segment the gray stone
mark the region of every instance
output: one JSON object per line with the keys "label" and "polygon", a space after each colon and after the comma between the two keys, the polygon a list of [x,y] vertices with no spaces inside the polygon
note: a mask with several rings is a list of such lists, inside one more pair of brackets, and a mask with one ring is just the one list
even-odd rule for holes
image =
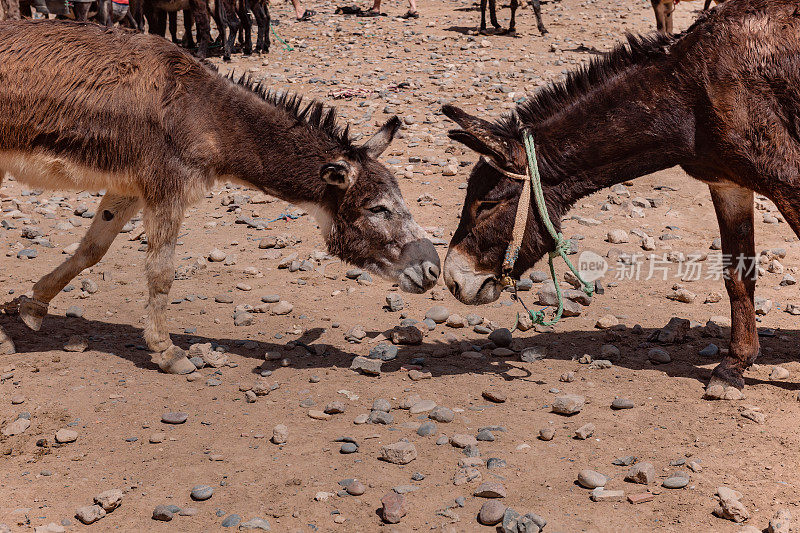
{"label": "gray stone", "polygon": [[656,475],[654,466],[648,462],[641,462],[632,466],[625,477],[625,480],[634,483],[648,485],[654,482]]}
{"label": "gray stone", "polygon": [[169,424],[181,424],[185,423],[188,418],[188,413],[182,412],[167,412],[162,415],[161,422]]}
{"label": "gray stone", "polygon": [[478,497],[489,498],[503,498],[507,496],[506,488],[501,484],[497,482],[485,482],[480,484],[473,495]]}
{"label": "gray stone", "polygon": [[511,343],[513,339],[511,332],[506,328],[499,328],[492,331],[489,336],[489,340],[499,347],[503,348],[507,348]]}
{"label": "gray stone", "polygon": [[455,414],[453,410],[446,407],[441,406],[437,406],[428,414],[429,418],[438,422],[446,423],[450,423],[454,420]]}
{"label": "gray stone", "polygon": [[489,526],[497,525],[503,518],[507,507],[497,500],[489,500],[482,505],[480,509],[478,519],[480,523]]}
{"label": "gray stone", "polygon": [[157,505],[153,511],[152,516],[153,520],[164,521],[171,521],[174,517],[174,512],[169,509],[167,505]]}
{"label": "gray stone", "polygon": [[388,361],[392,360],[396,358],[399,350],[397,347],[390,344],[384,343],[380,343],[370,349],[369,356],[370,359],[377,359],[383,361]]}
{"label": "gray stone", "polygon": [[577,480],[579,484],[585,488],[592,489],[599,487],[602,487],[608,482],[609,478],[603,474],[588,469],[584,469],[579,472]]}
{"label": "gray stone", "polygon": [[402,441],[395,443],[382,446],[380,450],[380,458],[388,462],[395,464],[407,464],[417,458],[417,451],[413,443]]}
{"label": "gray stone", "polygon": [[99,505],[89,505],[77,509],[75,516],[79,520],[84,524],[88,525],[97,521],[106,516],[106,511]]}
{"label": "gray stone", "polygon": [[372,408],[373,411],[380,411],[388,413],[391,409],[391,405],[389,401],[385,399],[379,398],[374,400]]}
{"label": "gray stone", "polygon": [[101,506],[106,512],[111,512],[122,504],[123,493],[121,489],[110,489],[99,494],[94,497],[94,503]]}
{"label": "gray stone", "polygon": [[214,490],[211,486],[205,485],[197,485],[192,488],[190,495],[193,500],[199,501],[203,501],[207,500],[213,496]]}
{"label": "gray stone", "polygon": [[583,396],[571,394],[555,397],[552,406],[552,411],[558,414],[569,415],[575,414],[581,411],[585,403],[585,399]]}
{"label": "gray stone", "polygon": [[634,403],[630,400],[625,398],[617,398],[612,401],[611,408],[616,410],[631,409],[634,407]]}
{"label": "gray stone", "polygon": [[367,420],[367,423],[374,424],[389,425],[393,423],[393,415],[390,413],[382,411],[376,411],[371,411]]}
{"label": "gray stone", "polygon": [[671,362],[671,358],[669,354],[666,350],[659,348],[653,347],[648,352],[648,360],[654,364],[665,364]]}
{"label": "gray stone", "polygon": [[344,443],[343,443],[340,449],[340,453],[345,454],[349,454],[356,453],[358,450],[358,445],[354,443],[348,442]]}
{"label": "gray stone", "polygon": [[242,523],[239,526],[239,530],[252,530],[271,531],[269,522],[265,519],[259,518],[252,518],[252,519]]}
{"label": "gray stone", "polygon": [[443,306],[434,306],[426,312],[425,318],[433,320],[437,324],[446,322],[450,314],[449,310]]}
{"label": "gray stone", "polygon": [[234,527],[240,524],[242,518],[237,514],[231,514],[224,519],[221,523],[221,527]]}
{"label": "gray stone", "polygon": [[533,346],[525,349],[521,352],[520,357],[521,361],[526,362],[534,362],[544,358],[547,356],[547,351],[546,347]]}
{"label": "gray stone", "polygon": [[421,424],[417,430],[417,434],[420,436],[428,436],[435,435],[438,431],[436,423],[432,421],[426,421]]}
{"label": "gray stone", "polygon": [[575,432],[575,438],[581,440],[585,440],[592,436],[594,432],[595,427],[593,423],[588,423],[578,428]]}
{"label": "gray stone", "polygon": [[371,359],[360,356],[357,356],[352,360],[350,368],[352,369],[368,375],[379,375],[381,372],[381,366],[383,361],[379,359]]}
{"label": "gray stone", "polygon": [[387,308],[393,312],[401,311],[404,307],[404,302],[402,298],[399,294],[395,293],[389,293],[386,297]]}

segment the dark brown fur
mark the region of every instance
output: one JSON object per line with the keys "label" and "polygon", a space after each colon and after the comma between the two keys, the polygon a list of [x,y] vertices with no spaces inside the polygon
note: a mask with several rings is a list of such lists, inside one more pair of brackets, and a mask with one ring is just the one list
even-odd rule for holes
{"label": "dark brown fur", "polygon": [[20,310],[25,323],[37,330],[51,300],[74,276],[101,258],[126,220],[141,207],[148,241],[146,272],[150,292],[145,337],[152,350],[161,351],[171,347],[164,314],[174,273],[173,260],[175,243],[186,206],[201,198],[217,180],[238,180],[317,213],[329,249],[343,259],[399,282],[402,289],[422,293],[436,283],[440,264],[433,246],[407,210],[395,178],[376,158],[391,141],[400,124],[396,116],[363,146],[352,143],[347,131],[336,124],[335,112],[319,103],[303,104],[300,97],[270,93],[260,85],[225,79],[164,39],[102,28],[96,25],[52,22],[0,22],[0,182],[7,171],[21,181],[37,187],[107,190],[90,228],[75,255],[34,285],[32,299],[23,300]]}
{"label": "dark brown fur", "polygon": [[[521,142],[523,128],[534,134],[549,214],[556,226],[575,201],[605,187],[677,165],[709,185],[719,221],[725,257],[748,257],[737,269],[736,261],[726,265],[726,287],[730,298],[733,322],[730,352],[714,371],[712,382],[743,388],[743,372],[757,358],[759,347],[753,304],[755,281],[743,273],[754,267],[753,190],[773,200],[796,234],[800,235],[800,26],[800,4],[793,0],[732,0],[701,16],[688,32],[678,37],[630,38],[628,43],[587,68],[572,72],[566,82],[549,87],[499,122],[488,122],[448,106],[443,111],[461,127],[450,135],[512,172],[525,172],[526,160]],[[455,296],[468,303],[485,303],[499,297],[498,279],[522,185],[481,162],[473,169],[459,226],[453,237],[444,269],[445,280]],[[554,245],[534,211],[529,211],[525,240],[514,273],[517,277]]]}

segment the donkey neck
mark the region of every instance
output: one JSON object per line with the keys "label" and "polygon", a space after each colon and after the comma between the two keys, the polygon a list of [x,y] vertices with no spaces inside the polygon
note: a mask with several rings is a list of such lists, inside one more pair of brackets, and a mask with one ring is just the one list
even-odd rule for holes
{"label": "donkey neck", "polygon": [[692,151],[695,126],[687,89],[674,86],[669,63],[636,65],[593,88],[533,128],[540,168],[546,187],[551,189],[551,199],[562,215],[574,202],[606,187],[677,165]]}
{"label": "donkey neck", "polygon": [[330,200],[326,194],[326,186],[319,176],[319,169],[325,161],[342,148],[324,133],[293,117],[288,113],[255,95],[245,94],[244,101],[235,106],[225,127],[227,149],[223,155],[218,175],[234,177],[266,192],[271,195],[291,203],[326,207]]}

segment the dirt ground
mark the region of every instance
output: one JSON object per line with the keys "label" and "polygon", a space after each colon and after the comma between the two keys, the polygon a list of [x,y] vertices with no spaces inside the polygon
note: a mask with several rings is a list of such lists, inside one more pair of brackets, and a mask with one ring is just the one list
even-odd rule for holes
{"label": "dirt ground", "polygon": [[[403,347],[378,377],[358,374],[349,368],[353,356],[366,356],[378,337],[406,317],[420,320],[437,304],[464,317],[474,313],[498,327],[513,327],[517,308],[507,295],[493,305],[471,308],[456,301],[441,282],[426,295],[401,294],[406,307],[397,313],[386,310],[386,295],[397,290],[380,278],[364,285],[344,275],[350,267],[326,256],[321,235],[310,216],[272,222],[265,231],[234,223],[240,215],[274,219],[298,209],[255,192],[220,185],[189,213],[181,234],[177,266],[188,267],[218,247],[234,264],[213,263],[173,285],[169,324],[177,345],[209,342],[226,347],[229,364],[219,368],[203,368],[197,381],[158,372],[141,338],[145,297],[141,222],[119,237],[103,261],[74,280],[74,289],[55,298],[40,333],[29,332],[15,316],[0,316],[0,323],[15,338],[18,352],[0,360],[0,428],[29,412],[31,425],[23,434],[0,439],[0,521],[16,532],[69,518],[68,531],[216,531],[229,514],[268,519],[273,531],[492,531],[475,519],[485,499],[472,495],[481,481],[500,481],[508,492],[502,505],[547,518],[546,531],[741,531],[741,525],[713,516],[718,485],[740,490],[752,526],[762,530],[779,508],[797,513],[800,408],[797,318],[783,310],[796,300],[796,287],[779,285],[785,273],[796,273],[800,249],[787,223],[761,221],[770,204],[758,204],[757,250],[785,248],[784,272],[765,272],[756,293],[775,304],[761,319],[763,356],[748,374],[744,400],[703,401],[704,385],[717,358],[697,354],[710,343],[726,348],[727,336],[704,336],[698,327],[683,343],[665,346],[673,362],[655,365],[648,361],[648,335],[676,316],[704,325],[711,316],[729,316],[728,300],[720,279],[681,282],[672,263],[668,279],[603,279],[607,289],[577,316],[540,331],[514,332],[513,354],[494,356],[485,334],[438,324],[420,346]],[[307,4],[319,12],[312,22],[294,23],[288,3],[272,6],[278,33],[295,47],[285,52],[277,42],[268,56],[235,59],[219,69],[260,77],[275,88],[296,91],[336,104],[358,134],[367,135],[395,112],[405,120],[404,130],[383,158],[400,179],[402,191],[416,219],[438,240],[442,260],[463,202],[463,184],[476,157],[447,139],[448,122],[437,110],[451,100],[487,118],[496,117],[539,86],[612,46],[625,31],[650,31],[654,23],[649,1],[566,1],[542,3],[548,36],[538,35],[530,8],[519,11],[520,38],[474,36],[480,13],[468,2],[421,3],[419,20],[400,20],[407,7],[399,2],[383,4],[390,17],[366,19],[333,15],[334,4]],[[633,218],[624,204],[602,207],[611,193],[606,190],[580,202],[564,223],[565,236],[584,235],[578,247],[606,256],[612,248],[627,253],[703,252],[715,256],[709,248],[719,233],[707,189],[676,168],[636,180],[627,188],[631,196],[657,200]],[[64,191],[32,194],[12,180],[3,184],[1,217],[17,229],[1,229],[0,285],[6,302],[23,293],[66,257],[62,249],[78,241],[90,221],[73,213],[80,204],[93,211],[98,197]],[[632,455],[655,466],[654,499],[649,503],[596,502],[576,482],[578,471],[588,468],[612,477],[605,487],[638,495],[649,488],[623,481],[628,467],[612,465],[614,458]],[[501,426],[492,442],[479,442],[480,457],[504,459],[502,468],[478,467],[479,480],[454,484],[463,450],[436,442],[440,435],[475,434],[486,426]],[[455,410],[455,420],[439,424],[437,435],[422,437],[415,432],[426,416],[398,408],[411,394]],[[115,488],[125,491],[122,506],[88,527],[73,516],[100,492]],[[288,315],[256,313],[253,325],[234,326],[234,308],[274,294],[294,306]],[[381,498],[397,486],[417,487],[405,495],[406,515],[398,525],[383,525],[378,512]],[[404,438],[415,444],[419,457],[403,466],[378,460],[381,447]],[[643,252],[635,235],[622,245],[605,242],[610,229],[641,230],[655,238],[656,251]],[[569,419],[550,412],[555,395],[583,394],[587,406]],[[391,425],[354,424],[380,397],[391,402]],[[577,360],[586,353],[598,360],[603,344],[613,344],[622,352],[611,368],[593,369]],[[661,481],[693,460],[697,466],[686,489],[662,489]],[[150,517],[160,503],[196,508],[196,514],[158,523]],[[249,404],[244,396],[265,369],[274,390]],[[19,233],[26,219],[40,228],[54,247],[33,245]],[[677,7],[675,28],[687,28],[701,2],[685,2]],[[315,269],[292,272],[277,267],[282,258],[296,253],[299,261],[310,257]],[[595,328],[598,317],[612,313],[628,328],[613,334]],[[339,481],[355,477],[367,487],[362,496],[339,495]],[[345,412],[320,421],[308,415],[334,401],[343,402]],[[676,282],[698,296],[692,304],[667,299]],[[521,362],[520,349],[536,345],[548,349],[541,361]],[[71,335],[85,335],[89,346],[84,353],[62,350]],[[214,487],[212,499],[193,503],[189,491],[200,483]],[[353,437],[360,445],[357,454],[340,454],[339,436]],[[178,426],[160,422],[163,412],[188,412],[188,420]],[[78,432],[75,443],[55,444],[54,433],[64,427]],[[358,324],[369,334],[360,344],[347,343],[344,335]],[[259,249],[260,240],[286,236],[286,249]],[[285,445],[269,442],[278,423],[289,428]],[[591,421],[595,434],[585,441],[573,438],[576,429]],[[632,400],[635,408],[616,411],[609,407],[616,396]],[[409,373],[421,359],[430,379],[412,380]],[[484,391],[503,391],[508,400],[497,404],[481,397]],[[230,209],[229,196],[246,195],[255,201]],[[762,424],[741,415],[750,406],[766,416]],[[770,379],[775,364],[789,370],[789,378]],[[556,430],[551,442],[536,438],[546,426]],[[16,257],[22,248],[37,249],[35,260]],[[83,318],[64,316],[69,306],[81,306]],[[80,290],[83,279],[97,283],[96,293]],[[573,382],[559,381],[566,372],[576,373]],[[217,303],[216,296],[227,295],[234,303]],[[533,303],[539,284],[525,298]],[[163,442],[149,443],[161,431]]]}

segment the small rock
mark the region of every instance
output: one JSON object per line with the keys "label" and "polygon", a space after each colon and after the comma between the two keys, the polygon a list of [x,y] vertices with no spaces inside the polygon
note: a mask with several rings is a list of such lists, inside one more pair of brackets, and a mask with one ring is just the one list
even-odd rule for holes
{"label": "small rock", "polygon": [[446,322],[450,314],[449,310],[443,306],[434,306],[427,311],[424,318],[433,320],[434,322],[438,324]]}
{"label": "small rock", "polygon": [[435,421],[443,423],[449,423],[454,420],[455,414],[453,410],[446,407],[441,406],[437,406],[428,414],[429,418]]}
{"label": "small rock", "polygon": [[585,440],[593,435],[595,428],[594,424],[588,423],[578,428],[575,432],[575,438],[581,440]]}
{"label": "small rock", "polygon": [[247,521],[240,524],[238,530],[254,530],[269,531],[271,530],[269,522],[265,519],[259,518],[253,518]]}
{"label": "small rock", "polygon": [[473,495],[478,497],[489,498],[503,498],[507,496],[506,490],[502,484],[495,482],[484,482],[476,489]]}
{"label": "small rock", "polygon": [[213,488],[207,485],[197,485],[192,488],[190,495],[193,500],[198,501],[203,501],[207,500],[213,496],[214,490]]}
{"label": "small rock", "polygon": [[599,487],[603,487],[608,481],[608,477],[593,470],[585,469],[579,472],[577,480],[579,484],[585,488],[592,489]]}
{"label": "small rock", "polygon": [[174,512],[169,509],[167,505],[157,505],[153,511],[152,516],[153,520],[164,521],[171,521],[174,517]]}
{"label": "small rock", "polygon": [[539,430],[539,439],[545,441],[549,441],[553,440],[555,433],[555,429],[550,427],[546,427]]}
{"label": "small rock", "polygon": [[167,412],[162,415],[161,422],[168,424],[181,424],[185,423],[188,418],[188,413],[182,412]]}
{"label": "small rock", "polygon": [[407,464],[417,458],[417,451],[413,443],[401,441],[396,443],[382,446],[380,450],[380,457],[381,459],[394,464]]}
{"label": "small rock", "polygon": [[457,448],[464,448],[471,445],[477,446],[477,439],[471,435],[461,434],[455,434],[450,437],[449,441],[451,445]]}
{"label": "small rock", "polygon": [[78,438],[78,434],[76,431],[67,429],[61,429],[56,432],[55,437],[56,442],[62,444],[75,442]]}
{"label": "small rock", "polygon": [[552,404],[552,411],[558,414],[569,415],[573,415],[581,411],[585,403],[585,397],[578,395],[569,394],[556,397]]}
{"label": "small rock", "polygon": [[612,401],[611,408],[615,410],[632,409],[634,405],[633,401],[623,398],[616,398]]}
{"label": "small rock", "polygon": [[381,497],[382,508],[381,512],[384,522],[392,524],[399,523],[402,518],[406,515],[406,510],[404,506],[404,496],[392,491]]}
{"label": "small rock", "polygon": [[357,480],[353,480],[353,481],[346,485],[345,489],[348,494],[355,496],[359,496],[365,494],[366,488],[361,482]]}
{"label": "small rock", "polygon": [[507,400],[507,396],[503,391],[490,389],[483,391],[482,396],[486,399],[492,402],[499,403],[503,403]]}
{"label": "small rock", "polygon": [[241,517],[237,514],[231,514],[224,519],[221,523],[221,527],[234,527],[238,525],[241,521]]}
{"label": "small rock", "polygon": [[111,489],[94,496],[94,503],[102,507],[104,511],[108,512],[112,511],[121,505],[123,497],[123,492],[119,489]]}
{"label": "small rock", "polygon": [[63,349],[68,352],[75,352],[80,353],[85,352],[88,348],[88,340],[84,337],[80,335],[72,335],[64,346]]}
{"label": "small rock", "polygon": [[775,366],[772,370],[770,376],[770,380],[785,380],[789,378],[790,372],[786,368],[779,366]]}
{"label": "small rock", "polygon": [[497,346],[502,348],[506,348],[510,346],[513,340],[512,332],[506,328],[498,328],[491,332],[489,336],[489,340]]}
{"label": "small rock", "polygon": [[91,524],[106,516],[106,511],[99,505],[91,505],[79,508],[76,511],[75,517],[83,523],[87,525]]}
{"label": "small rock", "polygon": [[283,424],[277,424],[273,429],[273,435],[271,441],[275,444],[283,444],[287,442],[288,438],[288,428]]}
{"label": "small rock", "polygon": [[480,523],[489,526],[497,525],[502,520],[507,508],[507,507],[497,500],[488,500],[480,508],[478,519]]}
{"label": "small rock", "polygon": [[625,477],[625,480],[634,483],[648,485],[654,482],[656,475],[654,466],[648,462],[641,462],[632,466]]}

